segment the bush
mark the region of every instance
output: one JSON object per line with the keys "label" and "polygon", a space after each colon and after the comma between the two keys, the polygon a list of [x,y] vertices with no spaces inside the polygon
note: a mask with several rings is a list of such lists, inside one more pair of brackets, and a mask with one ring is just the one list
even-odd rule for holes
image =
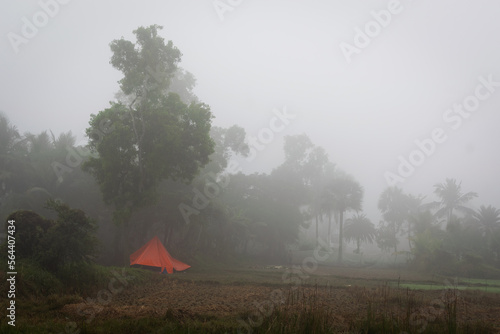
{"label": "bush", "polygon": [[60,268],[68,264],[77,263],[91,263],[97,253],[97,239],[95,235],[97,228],[94,222],[88,218],[82,210],[72,209],[67,205],[51,200],[47,204],[48,208],[54,210],[58,215],[57,219],[39,242],[39,254],[37,258],[43,266],[47,268],[53,272],[57,272]]}
{"label": "bush", "polygon": [[[16,211],[8,216],[6,220],[15,220],[15,230],[14,232],[16,243],[15,251],[16,257],[33,258],[39,252],[39,243],[53,223],[49,220],[45,219],[36,213],[31,211]],[[2,254],[6,254],[5,248],[7,244],[3,244],[2,249]],[[7,223],[5,226],[7,232]]]}
{"label": "bush", "polygon": [[[31,211],[16,211],[8,216],[8,220],[15,220],[15,254],[17,264],[21,260],[28,260],[55,274],[61,269],[67,266],[92,263],[97,255],[98,243],[96,236],[97,226],[83,211],[71,208],[63,203],[49,200],[46,207],[58,213],[56,221],[46,219]],[[1,254],[0,258],[5,259],[7,253],[7,243],[3,243],[0,247]]]}

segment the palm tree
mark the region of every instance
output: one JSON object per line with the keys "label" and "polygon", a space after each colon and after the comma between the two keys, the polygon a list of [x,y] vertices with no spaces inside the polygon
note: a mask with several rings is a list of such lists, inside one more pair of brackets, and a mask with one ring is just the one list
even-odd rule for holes
{"label": "palm tree", "polygon": [[50,131],[52,139],[53,146],[57,149],[63,151],[64,151],[69,147],[74,147],[76,142],[76,138],[72,133],[71,131],[65,132],[67,133],[62,133],[56,138],[54,134]]}
{"label": "palm tree", "polygon": [[500,210],[495,208],[490,205],[487,207],[481,205],[480,209],[474,213],[474,219],[478,222],[480,231],[481,231],[483,236],[492,235],[496,230],[500,228]]}
{"label": "palm tree", "polygon": [[338,262],[342,262],[343,238],[343,217],[345,212],[352,210],[357,211],[361,210],[361,206],[363,194],[363,189],[353,178],[346,175],[341,176],[336,178],[327,185],[328,190],[331,194],[334,206],[339,212],[339,243]]}
{"label": "palm tree", "polygon": [[26,137],[28,142],[29,142],[29,149],[30,153],[43,153],[41,152],[52,150],[54,147],[54,143],[52,139],[49,135],[47,131],[43,131],[38,135],[30,133],[26,133],[25,136]]}
{"label": "palm tree", "polygon": [[[474,219],[479,225],[479,229],[482,235],[486,240],[485,245],[488,252],[496,253],[494,245],[495,243],[495,236],[498,236],[500,231],[500,210],[495,208],[490,205],[487,207],[481,205],[480,209],[473,215]],[[497,259],[499,255],[497,252]]]}
{"label": "palm tree", "polygon": [[344,234],[345,238],[348,242],[352,241],[356,241],[357,248],[354,252],[358,254],[360,253],[360,246],[361,242],[366,243],[373,243],[376,234],[376,230],[374,224],[367,218],[365,214],[356,214],[351,218],[346,221],[345,233]]}
{"label": "palm tree", "polygon": [[17,142],[21,140],[21,137],[18,131],[16,126],[11,125],[7,117],[0,113],[0,157],[10,153],[10,151],[15,144]]}
{"label": "palm tree", "polygon": [[439,207],[438,211],[436,212],[436,216],[440,217],[446,215],[448,225],[450,223],[453,215],[453,210],[457,210],[462,212],[467,213],[473,214],[475,211],[464,205],[475,197],[477,197],[477,193],[473,192],[462,193],[461,187],[461,183],[457,183],[456,179],[449,179],[447,178],[445,182],[434,185],[435,188],[434,193],[440,198],[440,202],[435,202],[434,205]]}
{"label": "palm tree", "polygon": [[12,147],[15,140],[20,138],[19,132],[18,132],[16,127],[10,124],[9,120],[5,116],[0,113],[0,200],[6,192],[6,183],[12,175],[13,171],[9,170],[8,163],[12,158],[10,151]]}

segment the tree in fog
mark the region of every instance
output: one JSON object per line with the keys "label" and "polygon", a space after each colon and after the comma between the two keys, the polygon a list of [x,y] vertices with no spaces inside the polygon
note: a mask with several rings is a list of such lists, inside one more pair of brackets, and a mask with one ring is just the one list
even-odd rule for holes
{"label": "tree in fog", "polygon": [[484,245],[489,253],[495,253],[497,260],[500,259],[500,254],[498,253],[500,244],[500,210],[490,205],[488,207],[481,205],[478,211],[474,213],[474,219],[477,224],[478,229],[485,241]]}
{"label": "tree in fog", "polygon": [[[0,134],[2,141],[0,145],[0,217],[4,218],[14,210],[31,210],[43,215],[49,215],[53,212],[45,208],[46,201],[51,198],[63,199],[67,204],[76,205],[80,208],[90,209],[89,213],[96,215],[99,207],[100,197],[89,189],[96,186],[91,177],[81,172],[79,163],[87,157],[80,151],[76,152],[75,138],[70,131],[56,136],[51,132],[43,130],[40,134],[28,133],[21,135],[15,126],[9,124],[5,117],[0,116]],[[68,167],[69,157],[72,164]],[[70,151],[74,155],[69,156]]]}
{"label": "tree in fog", "polygon": [[281,183],[274,178],[275,175],[257,174],[246,175],[239,173],[231,176],[231,180],[226,188],[222,197],[226,206],[232,213],[232,221],[228,221],[229,226],[234,232],[233,237],[244,243],[242,250],[246,250],[250,243],[259,248],[265,247],[267,257],[283,261],[286,257],[286,246],[297,241],[299,226],[303,221],[303,217],[298,207],[287,199],[287,190],[281,187]]}
{"label": "tree in fog", "polygon": [[[393,246],[396,253],[398,244],[397,235],[401,233],[404,225],[406,225],[407,230],[406,231],[410,248],[411,250],[412,245],[410,241],[413,227],[413,220],[411,216],[418,215],[422,208],[422,197],[418,197],[411,195],[404,194],[401,188],[397,187],[389,187],[381,193],[378,203],[378,207],[382,214],[385,224],[382,228],[385,232],[379,236],[389,233],[393,233],[393,237],[387,238],[387,234],[385,237],[391,243],[395,242]],[[384,243],[382,239],[380,243]]]}
{"label": "tree in fog", "polygon": [[322,194],[327,171],[333,169],[332,164],[329,162],[327,152],[321,147],[314,145],[306,134],[285,136],[284,150],[285,156],[285,160],[283,164],[274,170],[272,174],[273,178],[282,183],[285,188],[290,188],[293,184],[294,190],[294,195],[290,194],[296,206],[304,205],[308,205],[310,215],[315,220],[316,234],[316,241],[318,244],[319,232],[319,219],[324,214],[322,203]]}
{"label": "tree in fog", "polygon": [[209,134],[213,116],[208,106],[202,103],[193,103],[186,105],[177,94],[167,92],[168,88],[177,68],[182,53],[170,41],[166,43],[158,34],[161,27],[154,25],[149,27],[141,27],[134,31],[137,39],[136,44],[123,39],[113,41],[110,45],[112,54],[110,63],[125,76],[119,81],[121,90],[130,102],[127,106],[123,102],[112,103],[110,107],[95,115],[91,115],[90,126],[86,131],[89,138],[89,147],[99,157],[92,157],[84,164],[84,168],[94,176],[99,184],[106,203],[113,205],[115,222],[127,225],[133,211],[140,207],[152,204],[157,200],[157,187],[162,180],[169,179],[191,181],[209,160],[209,155],[213,153],[214,144]]}
{"label": "tree in fog", "polygon": [[386,221],[380,221],[377,229],[376,238],[377,246],[383,251],[389,252],[392,248],[397,252],[397,247],[398,241],[397,236],[394,232],[393,227],[389,225]]}
{"label": "tree in fog", "polygon": [[177,70],[171,78],[170,84],[167,90],[168,92],[172,92],[178,94],[183,102],[187,104],[194,103],[198,103],[199,101],[193,90],[196,85],[196,79],[193,74],[187,71],[180,67],[177,67]]}
{"label": "tree in fog", "polygon": [[[239,210],[229,205],[222,198],[231,177],[228,173],[228,166],[232,157],[238,155],[243,156],[247,156],[249,152],[249,146],[245,143],[246,135],[245,131],[241,126],[234,125],[227,128],[215,126],[211,128],[210,135],[215,145],[214,152],[209,156],[210,161],[200,172],[200,174],[192,181],[192,186],[202,190],[207,184],[219,181],[220,186],[219,195],[212,199],[203,212],[196,217],[190,225],[186,234],[186,238],[189,238],[189,234],[195,234],[196,238],[195,247],[206,251],[212,246],[210,250],[214,251],[218,254],[227,254],[230,249],[237,248],[239,243],[245,235],[247,220],[245,216],[241,215]],[[192,197],[192,191],[190,188],[190,193]]]}
{"label": "tree in fog", "polygon": [[429,212],[429,210],[426,205],[423,204],[424,197],[420,195],[419,196],[415,196],[411,194],[407,195],[408,216],[406,220],[407,222],[407,235],[410,251],[412,250],[412,238],[417,228],[416,226],[418,223],[418,218],[422,213]]}
{"label": "tree in fog", "polygon": [[27,180],[23,178],[22,171],[26,166],[25,161],[25,155],[27,152],[25,148],[21,148],[18,144],[21,140],[22,137],[15,125],[11,124],[6,116],[0,113],[0,196],[1,204],[4,204],[7,199],[7,195],[12,192],[16,192],[20,190],[18,187],[22,184],[27,182]]}
{"label": "tree in fog", "polygon": [[226,169],[231,158],[235,155],[239,155],[245,157],[249,155],[249,146],[245,143],[246,133],[242,127],[233,124],[233,126],[226,128],[215,126],[211,127],[210,136],[214,143],[214,151],[210,156],[210,161],[203,169],[201,174],[206,174],[211,172],[215,174],[222,173]]}
{"label": "tree in fog", "polygon": [[447,178],[445,182],[436,184],[434,186],[434,193],[439,197],[440,201],[433,203],[435,207],[439,207],[435,215],[438,217],[446,216],[447,225],[451,223],[453,215],[453,209],[465,213],[472,214],[474,211],[465,205],[465,204],[477,196],[477,193],[473,192],[462,193],[461,184],[454,179],[449,179]]}
{"label": "tree in fog", "polygon": [[71,133],[73,132],[69,131],[65,133],[61,133],[56,139],[56,136],[51,132],[52,139],[53,145],[56,149],[60,150],[64,150],[68,148],[69,147],[74,147],[76,143],[76,137]]}
{"label": "tree in fog", "polygon": [[378,202],[378,207],[382,214],[384,221],[387,223],[384,227],[385,234],[391,232],[396,242],[394,246],[395,253],[397,250],[397,236],[399,233],[403,224],[408,217],[408,212],[407,197],[399,187],[388,187],[381,195]]}
{"label": "tree in fog", "polygon": [[[306,166],[308,163],[308,154],[314,149],[314,145],[306,134],[300,134],[302,135],[284,136],[284,147],[285,161],[280,166],[273,170],[271,174],[275,180],[282,183],[283,186],[290,189],[292,188],[296,190],[289,195],[290,200],[296,205],[298,206],[311,203],[310,194],[311,176],[306,171]],[[289,183],[289,187],[285,185]]]}
{"label": "tree in fog", "polygon": [[433,269],[447,259],[451,262],[450,256],[446,257],[447,253],[442,250],[443,240],[445,237],[445,232],[441,230],[435,216],[428,210],[423,210],[410,216],[410,219],[414,228],[413,233],[410,239],[411,244],[412,264],[416,266],[416,268],[423,270]]}
{"label": "tree in fog", "polygon": [[0,112],[0,156],[3,160],[8,153],[10,153],[14,146],[21,138],[21,136],[16,126],[11,124],[7,117]]}
{"label": "tree in fog", "polygon": [[367,218],[365,214],[357,214],[352,217],[346,220],[346,224],[344,234],[345,239],[349,242],[351,241],[355,241],[357,247],[354,253],[360,254],[360,247],[361,243],[373,243],[376,234],[376,230],[374,224]]}
{"label": "tree in fog", "polygon": [[334,206],[339,211],[339,243],[338,262],[342,262],[343,250],[343,221],[344,213],[351,210],[356,211],[361,210],[363,191],[362,187],[351,177],[347,175],[341,175],[329,182],[326,186],[331,195]]}
{"label": "tree in fog", "polygon": [[500,228],[500,210],[490,205],[488,207],[481,205],[478,211],[474,213],[474,217],[478,224],[479,229],[482,233],[482,235],[486,237],[490,235]]}

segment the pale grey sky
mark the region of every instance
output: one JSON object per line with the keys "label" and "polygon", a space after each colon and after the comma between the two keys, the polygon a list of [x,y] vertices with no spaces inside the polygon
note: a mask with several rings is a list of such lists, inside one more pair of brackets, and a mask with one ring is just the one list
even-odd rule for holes
{"label": "pale grey sky", "polygon": [[[400,186],[406,191],[431,195],[434,184],[450,177],[460,180],[465,191],[473,190],[479,193],[477,204],[500,206],[500,161],[497,147],[500,140],[500,87],[495,87],[478,105],[456,129],[451,128],[457,123],[442,119],[448,109],[467,100],[471,103],[480,79],[500,82],[500,48],[497,38],[500,28],[500,3],[489,1],[432,1],[428,0],[374,1],[225,0],[215,1],[106,1],[60,0],[20,1],[7,0],[0,2],[0,108],[21,131],[39,132],[48,128],[57,133],[70,130],[81,138],[91,114],[106,108],[117,92],[120,73],[111,67],[109,43],[121,37],[134,40],[132,31],[139,26],[163,25],[162,36],[176,45],[183,54],[181,66],[197,77],[196,93],[200,100],[210,105],[215,116],[214,124],[224,126],[237,124],[245,128],[249,136],[258,136],[274,117],[273,108],[284,109],[296,116],[252,161],[243,163],[245,171],[268,171],[282,162],[282,136],[307,133],[314,143],[326,149],[332,162],[355,177],[365,188],[365,208],[374,223],[378,223],[377,201],[380,194],[387,185],[386,172],[398,173],[399,155],[407,160],[417,147],[415,141],[430,138],[434,128],[441,128],[445,137]],[[340,47],[348,44],[355,47],[359,46],[348,60]],[[14,48],[11,40],[14,35],[26,40]],[[38,32],[30,31],[25,25],[38,23]],[[230,10],[218,13],[213,4]]]}

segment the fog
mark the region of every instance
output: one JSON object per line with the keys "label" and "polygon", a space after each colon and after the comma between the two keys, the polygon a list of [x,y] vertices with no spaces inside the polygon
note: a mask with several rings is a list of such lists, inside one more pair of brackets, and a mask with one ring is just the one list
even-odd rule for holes
{"label": "fog", "polygon": [[[0,5],[0,60],[0,109],[20,131],[36,133],[49,129],[56,134],[70,130],[83,142],[90,115],[106,108],[119,89],[117,82],[122,75],[109,64],[111,53],[108,43],[122,37],[133,41],[132,31],[141,26],[160,25],[164,27],[160,34],[175,45],[183,53],[181,66],[197,78],[195,93],[201,101],[208,104],[215,116],[213,124],[225,127],[236,124],[244,128],[249,136],[258,137],[263,128],[268,128],[276,110],[285,110],[294,118],[257,152],[256,158],[250,162],[241,160],[244,172],[269,172],[283,162],[283,136],[306,133],[315,145],[324,147],[333,163],[353,176],[365,189],[363,209],[375,224],[381,219],[376,205],[380,194],[388,186],[387,171],[398,175],[402,157],[408,161],[413,151],[420,149],[414,141],[427,142],[436,128],[440,128],[439,141],[427,146],[428,154],[413,155],[418,163],[397,185],[409,193],[430,195],[434,185],[447,177],[462,180],[462,190],[478,192],[479,196],[473,203],[500,206],[500,160],[498,153],[500,114],[499,115],[500,48],[494,39],[500,30],[500,4],[490,1],[369,1],[234,1],[221,7],[214,1],[143,1],[102,1],[61,1],[36,31],[26,35],[26,21],[33,22],[42,9],[40,1],[3,1]],[[446,110],[468,101],[473,111],[460,115]],[[377,18],[383,22],[368,35],[363,33]],[[467,99],[478,92],[485,98]],[[12,42],[15,33],[23,42]],[[484,81],[494,82],[486,87]]]}

